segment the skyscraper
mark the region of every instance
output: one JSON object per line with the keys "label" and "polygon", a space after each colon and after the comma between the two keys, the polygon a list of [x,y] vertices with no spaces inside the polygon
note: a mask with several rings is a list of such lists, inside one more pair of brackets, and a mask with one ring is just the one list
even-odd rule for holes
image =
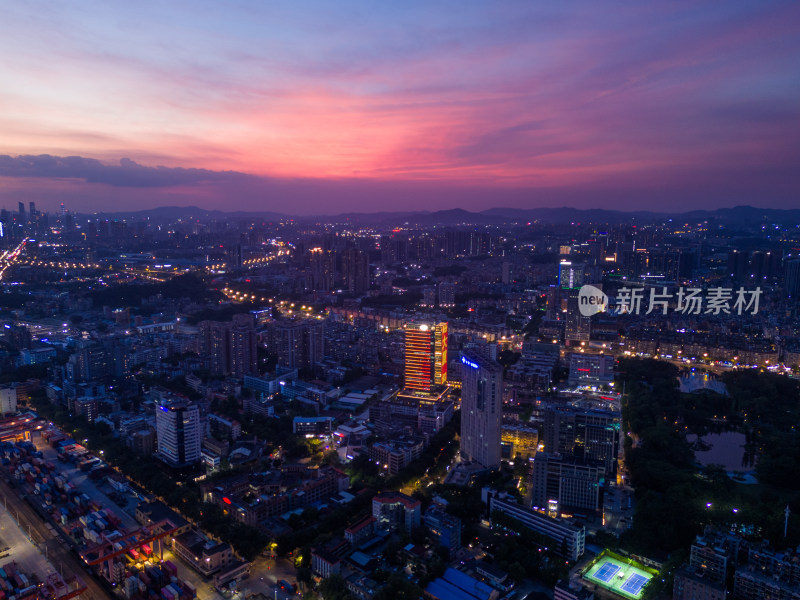
{"label": "skyscraper", "polygon": [[439,306],[446,307],[455,306],[455,284],[451,282],[443,282],[439,284]]}
{"label": "skyscraper", "polygon": [[242,377],[247,374],[257,373],[258,364],[257,355],[257,339],[252,314],[235,314],[228,334],[229,338],[229,372],[236,377]]}
{"label": "skyscraper", "polygon": [[199,327],[202,353],[207,357],[211,373],[215,375],[223,375],[232,374],[237,377],[242,377],[247,374],[257,373],[257,344],[253,318],[251,314],[234,315],[232,322],[202,321]]}
{"label": "skyscraper", "polygon": [[793,296],[800,293],[800,258],[790,258],[784,261],[784,286],[786,293]]}
{"label": "skyscraper", "polygon": [[499,364],[476,353],[467,353],[462,358],[463,373],[462,378],[461,441],[460,451],[463,458],[474,461],[486,467],[491,468],[499,466],[501,454],[502,406],[502,385],[503,369]]}
{"label": "skyscraper", "polygon": [[551,405],[545,408],[544,415],[543,440],[546,452],[577,460],[592,465],[601,467],[608,476],[616,471],[620,439],[620,412],[593,408],[586,409],[572,406]]}
{"label": "skyscraper", "polygon": [[428,323],[410,323],[405,330],[405,389],[422,392],[430,392],[432,387],[436,385],[444,385],[447,380],[447,360],[448,330],[447,321],[434,324]]}
{"label": "skyscraper", "polygon": [[581,263],[573,263],[569,261],[562,261],[559,265],[559,287],[566,289],[571,289],[580,288],[584,282],[584,275],[585,265]]}
{"label": "skyscraper", "polygon": [[356,248],[348,248],[342,252],[341,261],[342,269],[341,267],[344,289],[349,293],[357,295],[362,294],[368,290],[370,285],[370,274],[368,258],[366,253]]}
{"label": "skyscraper", "polygon": [[539,452],[535,455],[532,478],[532,505],[547,509],[551,516],[558,516],[564,508],[569,511],[574,509],[596,511],[600,508],[601,471],[596,467],[569,460],[562,459],[561,455]]}
{"label": "skyscraper", "polygon": [[162,402],[156,411],[157,446],[158,458],[175,468],[192,464],[200,460],[202,437],[202,431],[199,407],[184,400],[168,400]]}
{"label": "skyscraper", "polygon": [[312,368],[324,359],[324,321],[313,319],[306,319],[297,321],[282,321],[275,324],[274,331],[274,342],[279,365],[291,368]]}

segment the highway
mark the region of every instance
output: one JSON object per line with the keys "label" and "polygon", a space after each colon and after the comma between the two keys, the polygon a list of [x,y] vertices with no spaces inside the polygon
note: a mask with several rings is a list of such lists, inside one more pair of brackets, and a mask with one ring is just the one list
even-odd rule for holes
{"label": "highway", "polygon": [[16,519],[21,529],[29,534],[32,540],[46,555],[55,568],[62,572],[65,579],[70,575],[77,575],[84,583],[87,589],[80,597],[84,600],[104,600],[111,599],[112,595],[103,588],[94,578],[80,559],[71,552],[66,541],[54,532],[32,506],[19,496],[19,490],[12,487],[0,476],[0,494],[9,514]]}
{"label": "highway", "polygon": [[0,281],[5,274],[6,270],[16,262],[25,244],[29,240],[26,237],[20,244],[13,249],[4,251],[0,255]]}

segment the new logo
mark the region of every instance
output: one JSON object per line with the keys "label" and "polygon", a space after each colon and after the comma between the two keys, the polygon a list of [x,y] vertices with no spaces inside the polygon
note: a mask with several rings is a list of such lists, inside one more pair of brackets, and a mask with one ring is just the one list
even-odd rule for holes
{"label": "new logo", "polygon": [[592,285],[584,285],[579,289],[578,304],[580,312],[583,316],[588,317],[606,310],[609,302],[607,295],[600,289]]}

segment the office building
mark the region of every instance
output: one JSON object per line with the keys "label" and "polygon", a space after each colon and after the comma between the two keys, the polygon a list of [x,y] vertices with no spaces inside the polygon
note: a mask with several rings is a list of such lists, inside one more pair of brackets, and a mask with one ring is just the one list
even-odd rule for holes
{"label": "office building", "polygon": [[614,381],[614,360],[613,356],[598,354],[588,354],[576,352],[570,355],[569,372],[568,384],[572,385],[585,386],[596,386],[607,385]]}
{"label": "office building", "polygon": [[564,519],[551,518],[515,502],[508,498],[506,494],[487,488],[482,489],[482,501],[488,505],[488,512],[490,516],[496,511],[506,515],[518,521],[524,526],[539,534],[543,535],[553,540],[558,553],[570,560],[576,560],[585,553],[585,527],[575,525]]}
{"label": "office building", "polygon": [[200,460],[203,430],[200,417],[199,407],[184,400],[164,400],[158,407],[156,411],[157,455],[163,462],[175,467],[190,465]]}
{"label": "office building", "polygon": [[563,457],[603,468],[605,474],[609,475],[616,472],[620,441],[620,412],[596,408],[584,408],[567,405],[549,405],[544,408],[543,442],[545,451],[552,454],[559,454]]}
{"label": "office building", "polygon": [[539,440],[538,429],[526,424],[517,422],[502,423],[501,434],[501,441],[503,445],[508,447],[508,457],[512,459],[519,454],[523,459],[526,457],[532,457],[536,454]]}
{"label": "office building", "polygon": [[408,436],[404,438],[377,442],[369,447],[368,453],[370,460],[376,462],[380,468],[390,475],[398,474],[401,470],[410,464],[421,456],[424,445],[424,438],[415,436]]}
{"label": "office building", "polygon": [[445,386],[441,386],[427,393],[402,390],[397,394],[371,404],[369,408],[370,419],[376,426],[377,431],[383,435],[392,435],[392,432],[405,428],[417,429],[419,432],[432,434],[437,432],[452,419],[454,412],[454,402],[447,399],[449,388]]}
{"label": "office building", "polygon": [[477,353],[467,353],[462,358],[463,373],[462,378],[461,444],[460,452],[463,459],[477,462],[488,469],[500,466],[501,450],[502,405],[502,387],[503,369],[499,364]]}
{"label": "office building", "polygon": [[112,374],[113,370],[112,359],[104,346],[98,343],[87,341],[80,341],[78,349],[71,359],[74,365],[73,376],[75,381],[89,381],[106,378]]}
{"label": "office building", "polygon": [[565,460],[560,456],[542,452],[535,454],[533,465],[532,488],[532,505],[547,510],[551,516],[558,516],[563,512],[594,512],[600,509],[600,489],[602,485],[602,475],[600,470],[596,467]]}
{"label": "office building", "polygon": [[404,333],[405,353],[405,389],[428,393],[434,386],[446,384],[447,379],[447,367],[448,327],[446,322],[432,324],[419,322],[407,325]]}
{"label": "office building", "polygon": [[401,530],[409,532],[415,527],[419,526],[421,521],[421,502],[400,492],[383,492],[374,496],[372,503],[372,515],[376,520],[375,528],[379,530],[397,531]]}
{"label": "office building", "polygon": [[451,559],[455,554],[461,545],[461,537],[462,525],[461,520],[454,516],[449,514],[439,507],[434,505],[426,511],[423,519],[423,523],[438,545],[448,549]]}

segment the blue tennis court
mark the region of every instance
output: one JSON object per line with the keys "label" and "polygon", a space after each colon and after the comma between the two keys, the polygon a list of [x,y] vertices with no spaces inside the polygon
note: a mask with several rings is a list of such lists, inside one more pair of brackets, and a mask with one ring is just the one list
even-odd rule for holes
{"label": "blue tennis court", "polygon": [[635,573],[630,576],[620,588],[620,589],[633,595],[638,595],[642,588],[649,580],[649,578]]}
{"label": "blue tennis court", "polygon": [[610,562],[605,562],[600,569],[595,572],[593,576],[597,579],[607,584],[620,569],[620,567]]}

